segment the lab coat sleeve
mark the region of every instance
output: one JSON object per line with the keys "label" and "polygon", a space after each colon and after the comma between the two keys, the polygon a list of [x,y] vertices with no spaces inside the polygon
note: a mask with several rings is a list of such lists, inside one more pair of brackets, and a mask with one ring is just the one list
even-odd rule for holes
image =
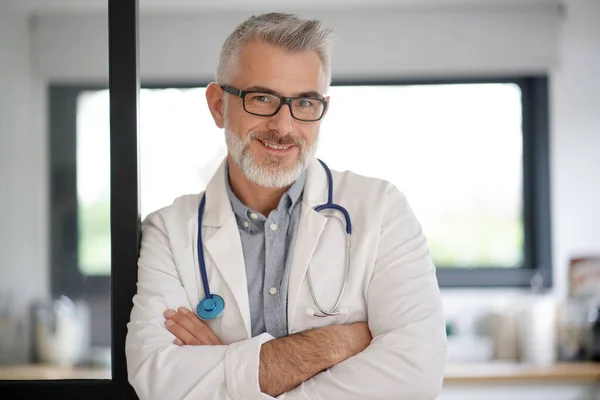
{"label": "lab coat sleeve", "polygon": [[161,399],[180,400],[186,399],[254,400],[274,399],[260,391],[258,377],[259,357],[261,344],[274,338],[266,334],[228,345],[218,346],[177,346],[173,344],[174,336],[165,328],[163,314],[166,309],[184,306],[194,309],[189,303],[173,260],[164,222],[160,214],[150,214],[144,223],[138,268],[137,294],[133,297],[133,306],[126,339],[126,355],[129,381],[141,400]]}
{"label": "lab coat sleeve", "polygon": [[358,400],[369,399],[378,400],[389,399],[434,400],[441,390],[446,360],[446,340],[441,297],[433,265],[425,239],[420,226],[403,195],[390,184],[385,197],[380,242],[377,252],[377,258],[367,294],[369,327],[373,337],[372,343],[361,353],[319,374],[287,393],[286,399],[323,400],[335,399]]}

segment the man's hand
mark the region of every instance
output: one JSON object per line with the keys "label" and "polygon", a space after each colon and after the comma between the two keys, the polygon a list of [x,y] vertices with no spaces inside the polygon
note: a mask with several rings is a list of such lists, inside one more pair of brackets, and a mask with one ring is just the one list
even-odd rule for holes
{"label": "man's hand", "polygon": [[167,320],[165,323],[166,328],[176,337],[173,343],[180,346],[187,345],[221,345],[223,344],[210,327],[193,312],[181,306],[177,311],[172,310],[168,310],[163,314]]}

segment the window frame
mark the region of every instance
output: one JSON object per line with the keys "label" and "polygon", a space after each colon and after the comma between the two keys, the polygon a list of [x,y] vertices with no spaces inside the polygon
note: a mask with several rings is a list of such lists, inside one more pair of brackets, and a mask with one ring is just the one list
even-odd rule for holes
{"label": "window frame", "polygon": [[[71,85],[49,84],[49,110],[50,138],[49,142],[50,186],[50,215],[51,243],[50,247],[51,267],[51,291],[54,296],[65,295],[72,298],[79,298],[83,296],[106,296],[110,291],[110,275],[85,276],[79,269],[78,255],[77,159],[77,97],[82,92],[90,90],[109,90],[106,85]],[[65,208],[65,204],[76,206]]]}
{"label": "window frame", "polygon": [[[111,243],[111,274],[106,282],[110,285],[111,318],[111,379],[0,380],[0,398],[48,398],[101,400],[109,398],[137,399],[136,393],[128,382],[125,349],[125,339],[136,286],[137,270],[136,266],[139,253],[140,227],[139,186],[137,176],[137,152],[139,141],[138,118],[139,102],[138,25],[138,0],[108,1],[108,41],[110,104]],[[54,275],[56,271],[55,254],[51,255],[51,294],[55,294],[56,281]],[[70,176],[74,175],[66,162],[63,179],[57,179],[69,189]],[[55,206],[56,187],[50,186],[50,206]],[[55,227],[50,227],[51,247],[56,246]],[[63,284],[68,291],[71,280],[66,280]],[[58,108],[58,104],[49,104],[50,110]],[[50,176],[50,185],[54,183],[55,176]],[[60,124],[55,120],[51,125]],[[54,215],[48,218],[53,221]]]}
{"label": "window frame", "polygon": [[[472,268],[450,267],[437,268],[438,280],[441,288],[531,287],[534,283],[548,289],[553,286],[551,249],[550,191],[548,100],[548,78],[544,76],[515,76],[511,77],[479,77],[401,80],[340,80],[332,82],[332,86],[412,85],[506,83],[513,83],[520,87],[522,95],[523,173],[524,260],[521,268],[491,267]],[[56,84],[50,86],[50,115],[52,190],[52,226],[54,230],[62,224],[62,229],[76,243],[54,243],[61,237],[53,232],[52,239],[53,293],[76,294],[82,293],[95,294],[107,293],[110,282],[110,276],[84,276],[79,270],[76,259],[71,256],[77,250],[77,208],[66,215],[60,213],[59,204],[76,204],[77,191],[75,170],[76,156],[75,138],[76,134],[76,96],[83,91],[108,89],[100,85],[66,85]],[[191,83],[160,83],[142,84],[142,89],[186,88],[206,87],[209,82]],[[67,184],[61,180],[60,170],[66,160],[73,167],[67,170],[67,176],[72,180]],[[55,185],[61,185],[58,191],[54,190]]]}

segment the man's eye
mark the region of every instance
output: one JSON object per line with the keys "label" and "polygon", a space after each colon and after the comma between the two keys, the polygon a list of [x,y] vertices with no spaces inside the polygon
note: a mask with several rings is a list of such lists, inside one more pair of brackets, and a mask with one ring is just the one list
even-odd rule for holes
{"label": "man's eye", "polygon": [[300,99],[297,101],[297,105],[304,108],[305,107],[313,107],[314,105],[314,101],[307,99]]}
{"label": "man's eye", "polygon": [[266,103],[271,101],[270,97],[265,95],[254,95],[251,100],[254,102],[261,103]]}

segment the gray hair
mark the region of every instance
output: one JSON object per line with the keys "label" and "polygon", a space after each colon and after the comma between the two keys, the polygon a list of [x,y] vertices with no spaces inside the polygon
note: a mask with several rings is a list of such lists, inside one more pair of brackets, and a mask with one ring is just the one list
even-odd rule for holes
{"label": "gray hair", "polygon": [[239,57],[245,44],[252,40],[256,40],[279,47],[292,54],[307,51],[312,51],[316,52],[322,64],[325,74],[327,89],[331,82],[331,60],[330,49],[331,41],[330,36],[331,30],[323,28],[320,20],[302,20],[296,15],[284,13],[269,13],[257,16],[253,16],[240,24],[228,37],[222,47],[217,72],[217,82],[221,84],[230,84],[239,68]]}

